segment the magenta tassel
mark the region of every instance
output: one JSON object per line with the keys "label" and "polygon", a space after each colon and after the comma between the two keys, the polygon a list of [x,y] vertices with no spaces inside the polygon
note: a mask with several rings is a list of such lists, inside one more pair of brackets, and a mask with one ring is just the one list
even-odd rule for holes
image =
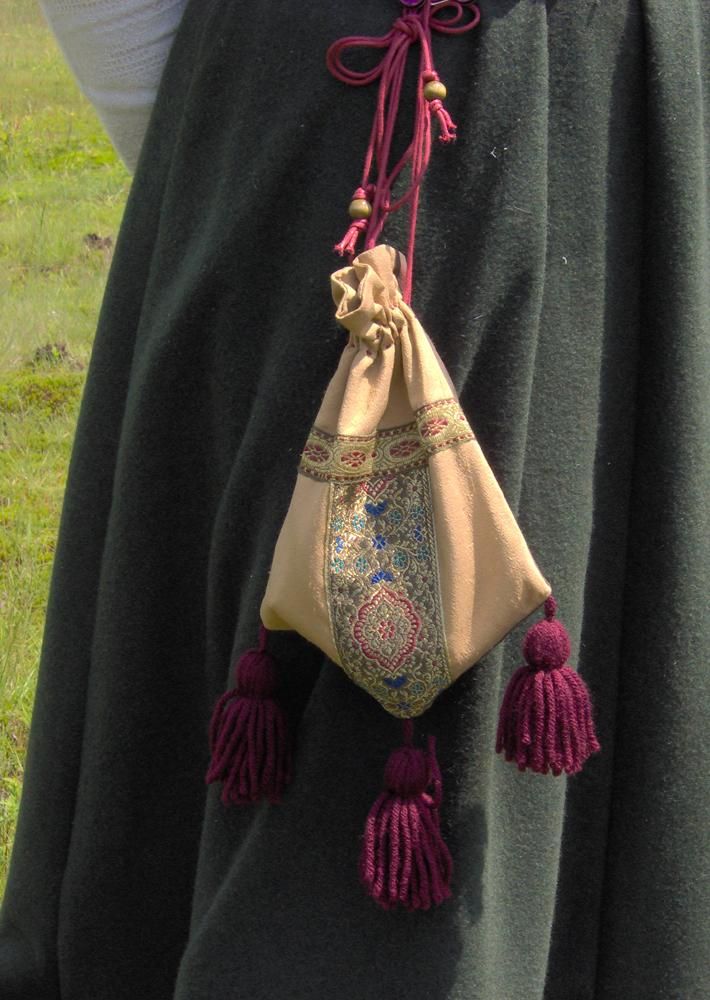
{"label": "magenta tassel", "polygon": [[545,619],[534,624],[527,632],[523,644],[523,653],[527,662],[514,673],[509,682],[501,705],[496,740],[496,753],[504,751],[506,760],[515,761],[520,770],[530,769],[537,773],[572,774],[579,772],[589,756],[601,749],[595,732],[590,695],[584,681],[566,662],[570,654],[570,640],[565,628],[555,617],[557,605],[552,595],[545,603]]}
{"label": "magenta tassel", "polygon": [[343,239],[339,243],[335,245],[334,250],[342,256],[346,255],[350,256],[354,255],[357,242],[359,235],[367,229],[368,223],[368,219],[356,219],[351,224]]}
{"label": "magenta tassel", "polygon": [[[385,772],[385,789],[376,800],[367,817],[360,859],[360,878],[372,898],[386,910],[400,905],[409,910],[428,909],[433,905],[438,905],[451,896],[450,883],[453,867],[451,855],[440,833],[439,808],[441,801],[441,776],[435,754],[435,738],[429,737],[427,752],[412,747],[413,723],[408,719],[404,724],[406,745],[391,753]],[[426,791],[431,785],[432,793]]]}
{"label": "magenta tassel", "polygon": [[439,140],[443,143],[448,143],[456,139],[456,126],[447,110],[440,99],[434,99],[429,102],[429,107],[437,116],[439,122],[440,130]]}
{"label": "magenta tassel", "polygon": [[286,720],[283,710],[272,698],[277,682],[275,663],[266,650],[267,630],[261,626],[259,648],[247,650],[236,664],[236,687],[222,695],[215,705],[209,729],[211,761],[205,780],[207,784],[220,780],[223,784],[221,800],[224,804],[246,804],[265,798],[274,803],[279,802],[285,786],[291,781],[291,749]]}

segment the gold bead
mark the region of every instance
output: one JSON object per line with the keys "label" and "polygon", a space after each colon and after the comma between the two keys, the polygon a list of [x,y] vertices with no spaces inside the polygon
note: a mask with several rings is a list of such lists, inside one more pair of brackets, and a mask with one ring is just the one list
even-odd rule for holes
{"label": "gold bead", "polygon": [[429,102],[436,99],[443,100],[447,97],[447,91],[446,87],[441,81],[435,80],[431,80],[425,84],[423,90],[424,96]]}
{"label": "gold bead", "polygon": [[351,201],[348,211],[351,218],[356,219],[366,219],[370,217],[372,212],[372,205],[365,199],[359,198]]}

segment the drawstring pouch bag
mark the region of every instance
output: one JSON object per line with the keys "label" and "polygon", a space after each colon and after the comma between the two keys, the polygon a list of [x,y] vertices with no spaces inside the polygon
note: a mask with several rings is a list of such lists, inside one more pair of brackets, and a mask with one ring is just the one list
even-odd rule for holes
{"label": "drawstring pouch bag", "polygon": [[[452,143],[457,130],[443,104],[447,91],[433,68],[431,33],[462,34],[480,23],[478,6],[463,0],[425,0],[405,6],[388,34],[378,39],[351,35],[333,44],[327,54],[328,69],[342,81],[360,86],[380,79],[377,108],[360,184],[350,201],[350,228],[335,250],[350,261],[330,276],[336,318],[349,337],[303,450],[291,502],[277,541],[261,608],[260,641],[236,663],[236,686],[217,700],[209,733],[212,757],[206,781],[221,781],[223,803],[278,802],[291,778],[291,744],[283,711],[276,700],[277,668],[267,650],[269,630],[294,630],[319,648],[389,713],[403,720],[404,745],[390,755],[383,789],[366,819],[360,854],[360,881],[383,908],[426,909],[450,897],[453,862],[440,830],[441,777],[431,736],[424,750],[414,746],[413,721],[448,687],[534,610],[544,605],[544,618],[531,626],[522,643],[526,662],[511,676],[500,711],[495,749],[524,770],[574,774],[598,747],[587,687],[568,663],[570,638],[556,616],[556,603],[477,441],[441,358],[411,307],[414,242],[419,191],[431,151],[432,122],[436,119],[442,143]],[[388,165],[408,51],[418,44],[420,57],[412,140],[398,164]],[[387,215],[407,204],[411,208],[407,256],[379,239]],[[386,50],[380,64],[365,73],[348,70],[341,61],[343,51],[362,45]],[[410,169],[408,189],[395,200],[392,188],[406,167]],[[366,247],[355,253],[361,235]]]}

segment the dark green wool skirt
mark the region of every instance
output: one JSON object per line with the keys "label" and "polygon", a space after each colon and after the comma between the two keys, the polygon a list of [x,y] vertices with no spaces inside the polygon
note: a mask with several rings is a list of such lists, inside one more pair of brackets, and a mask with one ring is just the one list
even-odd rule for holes
{"label": "dark green wool skirt", "polygon": [[[377,91],[340,84],[325,70],[325,49],[342,34],[386,32],[398,10],[389,0],[287,4],[191,0],[173,46],[127,207],[102,308],[73,450],[51,587],[19,825],[0,929],[1,1000],[699,1000],[708,998],[708,903],[701,880],[708,844],[704,553],[706,549],[708,241],[705,141],[710,8],[700,0],[481,0],[481,25],[461,38],[434,37],[435,59],[460,139],[434,150],[420,208],[413,306],[449,368],[470,421],[543,572],[552,584],[573,643],[573,660],[591,691],[602,750],[573,778],[522,773],[493,752],[503,686],[519,663],[523,625],[443,694],[417,726],[436,735],[444,782],[442,827],[455,862],[452,900],[426,912],[381,911],[362,890],[357,876],[358,839],[401,725],[314,648],[290,632],[273,635],[283,679],[281,697],[296,735],[295,777],[281,804],[223,808],[217,786],[206,787],[208,721],[215,698],[230,684],[233,658],[254,641],[272,551],[294,484],[299,454],[345,339],[334,319],[329,275],[343,263],[331,250],[347,227],[347,204],[359,178]],[[387,223],[384,240],[405,250],[407,220],[401,212]]]}

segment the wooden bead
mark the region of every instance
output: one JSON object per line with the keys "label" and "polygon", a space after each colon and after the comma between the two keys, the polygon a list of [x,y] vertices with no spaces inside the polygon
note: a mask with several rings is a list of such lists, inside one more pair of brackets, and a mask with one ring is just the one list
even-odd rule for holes
{"label": "wooden bead", "polygon": [[424,96],[429,102],[436,99],[443,100],[447,97],[447,91],[446,87],[441,81],[435,80],[431,80],[425,84],[423,90]]}
{"label": "wooden bead", "polygon": [[370,217],[372,212],[372,205],[365,199],[355,199],[350,203],[348,211],[351,218],[356,219],[366,219]]}

